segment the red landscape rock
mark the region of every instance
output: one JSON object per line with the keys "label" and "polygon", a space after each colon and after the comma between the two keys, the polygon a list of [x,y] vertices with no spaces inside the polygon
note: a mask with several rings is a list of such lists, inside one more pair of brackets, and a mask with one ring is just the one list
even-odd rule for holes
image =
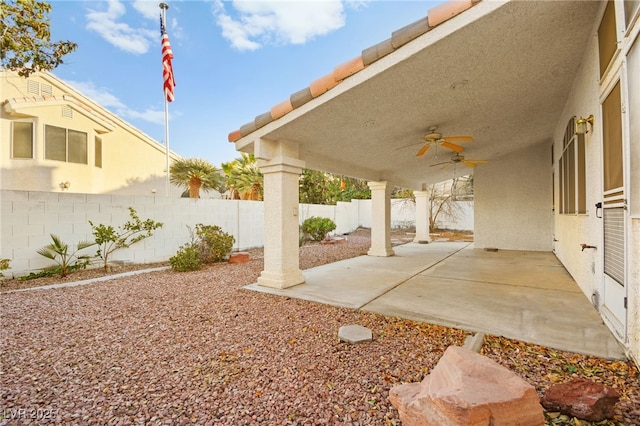
{"label": "red landscape rock", "polygon": [[615,405],[618,401],[620,396],[618,392],[599,383],[583,378],[576,378],[562,384],[551,386],[546,392],[541,401],[544,407],[549,411],[557,411],[575,417],[592,422],[599,422],[613,417],[615,413]]}
{"label": "red landscape rock", "polygon": [[251,260],[249,253],[245,252],[238,252],[236,253],[232,253],[229,258],[229,263],[235,264],[236,263],[242,263],[247,262]]}
{"label": "red landscape rock", "polygon": [[477,425],[492,425],[497,426],[526,425],[537,426],[545,423],[544,415],[535,388],[513,373],[488,358],[462,347],[450,346],[430,374],[420,383],[405,384],[393,387],[390,392],[390,401],[398,410],[404,426]]}

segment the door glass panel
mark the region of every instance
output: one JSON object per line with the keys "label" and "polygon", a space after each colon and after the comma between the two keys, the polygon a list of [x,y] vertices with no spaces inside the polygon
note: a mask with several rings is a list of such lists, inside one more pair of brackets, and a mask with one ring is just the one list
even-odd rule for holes
{"label": "door glass panel", "polygon": [[618,188],[623,187],[622,136],[621,107],[620,83],[619,81],[603,103],[603,139],[604,173],[604,190],[607,191]]}

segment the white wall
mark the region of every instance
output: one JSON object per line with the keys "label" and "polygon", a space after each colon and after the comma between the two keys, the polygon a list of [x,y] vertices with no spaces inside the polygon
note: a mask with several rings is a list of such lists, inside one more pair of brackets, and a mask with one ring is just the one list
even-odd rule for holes
{"label": "white wall", "polygon": [[550,152],[550,144],[541,143],[491,160],[491,167],[479,167],[474,170],[474,239],[476,248],[494,247],[499,249],[516,250],[548,251],[552,250],[552,194]]}
{"label": "white wall", "polygon": [[[164,223],[163,227],[155,231],[154,235],[127,249],[114,252],[112,260],[145,263],[165,261],[175,254],[180,246],[189,240],[188,225],[192,228],[198,223],[217,225],[235,237],[234,251],[263,246],[264,236],[264,207],[263,202],[214,199],[169,198],[157,196],[145,196],[16,191],[0,191],[1,212],[0,229],[0,258],[11,259],[11,270],[5,272],[6,276],[26,274],[52,265],[52,261],[37,254],[36,250],[50,243],[50,234],[56,234],[66,243],[74,245],[83,240],[93,240],[89,223],[117,226],[129,220],[129,207],[134,208],[142,220],[149,218]],[[312,216],[329,217],[337,224],[336,234],[344,234],[361,227],[371,227],[371,200],[354,200],[350,202],[341,202],[334,206],[301,204],[299,208],[299,223]],[[415,207],[413,203],[401,200],[392,200],[392,226],[415,226]],[[90,248],[87,253],[93,252],[96,248]]]}

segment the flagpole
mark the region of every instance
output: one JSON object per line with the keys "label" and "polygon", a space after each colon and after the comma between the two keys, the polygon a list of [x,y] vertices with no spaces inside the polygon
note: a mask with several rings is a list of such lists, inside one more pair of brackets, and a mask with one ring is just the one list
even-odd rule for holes
{"label": "flagpole", "polygon": [[[165,130],[166,163],[166,172],[165,193],[167,197],[169,197],[170,191],[170,171],[169,138],[169,121],[168,102],[165,89],[163,90],[164,104]],[[170,7],[165,3],[160,3],[159,6],[161,10],[162,25],[166,28],[166,10]]]}

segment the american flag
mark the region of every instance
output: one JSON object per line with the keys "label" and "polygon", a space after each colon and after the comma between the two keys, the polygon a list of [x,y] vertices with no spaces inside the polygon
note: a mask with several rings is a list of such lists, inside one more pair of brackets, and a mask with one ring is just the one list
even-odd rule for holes
{"label": "american flag", "polygon": [[174,89],[175,83],[172,64],[173,55],[168,35],[167,35],[162,16],[160,17],[162,52],[163,75],[164,87],[167,102],[172,102],[174,99]]}

